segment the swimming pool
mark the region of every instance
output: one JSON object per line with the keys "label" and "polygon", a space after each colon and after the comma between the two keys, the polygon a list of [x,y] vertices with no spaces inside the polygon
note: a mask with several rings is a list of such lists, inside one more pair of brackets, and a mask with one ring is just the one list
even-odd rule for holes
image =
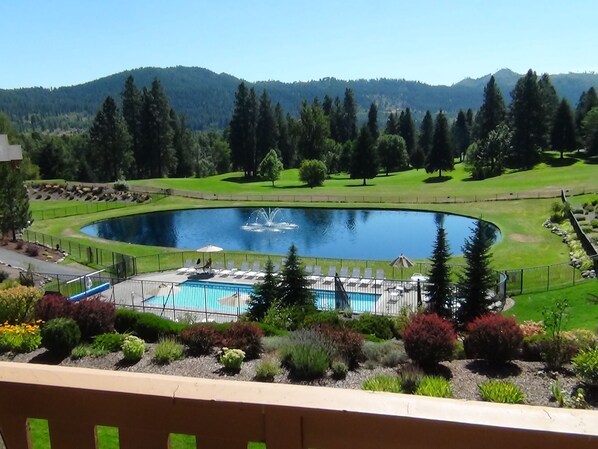
{"label": "swimming pool", "polygon": [[[154,296],[146,300],[144,303],[151,306],[185,308],[203,310],[209,310],[226,313],[244,313],[247,309],[246,301],[253,290],[250,285],[244,285],[228,283],[197,281],[185,281],[174,288],[173,294],[162,296]],[[370,293],[347,291],[353,313],[375,312],[377,302],[381,295]],[[313,290],[316,295],[316,305],[321,310],[331,310],[335,308],[335,290]]]}

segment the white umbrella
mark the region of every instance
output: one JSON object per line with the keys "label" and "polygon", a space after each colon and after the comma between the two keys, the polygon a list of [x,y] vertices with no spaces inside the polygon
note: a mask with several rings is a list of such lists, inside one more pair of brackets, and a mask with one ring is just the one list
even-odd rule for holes
{"label": "white umbrella", "polygon": [[171,283],[161,283],[156,286],[152,288],[147,291],[146,295],[150,297],[167,297],[175,294],[180,291],[180,287],[176,286]]}
{"label": "white umbrella", "polygon": [[394,267],[399,267],[401,270],[401,279],[403,276],[403,268],[408,268],[414,266],[414,263],[408,258],[402,254],[401,255],[391,262],[390,265]]}
{"label": "white umbrella", "polygon": [[[219,252],[223,251],[223,248],[213,245],[210,244],[208,245],[200,248],[195,251],[203,253],[204,263],[204,272],[206,268],[205,259],[205,253],[212,253]],[[209,268],[211,271],[211,266]]]}

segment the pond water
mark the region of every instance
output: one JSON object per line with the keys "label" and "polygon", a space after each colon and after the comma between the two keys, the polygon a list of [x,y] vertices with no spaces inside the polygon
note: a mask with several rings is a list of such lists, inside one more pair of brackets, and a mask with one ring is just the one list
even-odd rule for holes
{"label": "pond water", "polygon": [[[94,223],[81,229],[85,234],[106,239],[138,244],[191,249],[195,249],[208,244],[216,245],[228,250],[252,251],[270,254],[286,254],[290,245],[294,243],[302,256],[354,259],[386,260],[395,258],[402,253],[411,258],[426,258],[431,256],[437,225],[441,224],[446,230],[452,254],[462,254],[461,247],[473,228],[477,220],[471,218],[443,213],[411,211],[345,209],[289,208],[274,209],[238,208],[216,208],[157,212],[116,218]],[[500,232],[494,225],[484,222],[487,234],[495,243],[500,237]]]}

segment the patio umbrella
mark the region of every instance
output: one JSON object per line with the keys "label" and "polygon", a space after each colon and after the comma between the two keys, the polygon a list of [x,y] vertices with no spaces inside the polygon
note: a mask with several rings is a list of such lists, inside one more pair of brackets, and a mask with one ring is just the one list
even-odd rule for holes
{"label": "patio umbrella", "polygon": [[414,264],[412,261],[402,254],[394,260],[389,264],[394,267],[399,267],[401,270],[401,279],[403,276],[403,268],[408,268],[414,266]]}
{"label": "patio umbrella", "polygon": [[196,250],[197,252],[201,252],[203,256],[204,262],[204,267],[205,265],[205,253],[212,253],[219,252],[223,251],[223,248],[213,245],[209,244]]}
{"label": "patio umbrella", "polygon": [[150,289],[146,292],[146,296],[151,297],[167,297],[175,294],[180,291],[180,287],[176,286],[171,283],[161,283]]}

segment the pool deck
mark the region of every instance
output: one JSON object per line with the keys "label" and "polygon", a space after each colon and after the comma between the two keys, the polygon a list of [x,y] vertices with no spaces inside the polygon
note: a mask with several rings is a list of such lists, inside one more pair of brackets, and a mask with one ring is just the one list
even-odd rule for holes
{"label": "pool deck", "polygon": [[[183,319],[196,322],[203,321],[232,321],[238,318],[239,310],[234,315],[224,313],[218,310],[190,309],[175,309],[168,306],[161,307],[149,306],[145,303],[149,297],[160,295],[168,299],[177,292],[181,283],[192,280],[251,286],[261,280],[246,275],[236,274],[223,275],[218,271],[207,273],[190,274],[173,271],[167,271],[140,275],[115,285],[102,295],[118,305],[156,313],[160,315],[179,320]],[[375,303],[371,313],[383,315],[398,315],[405,306],[414,312],[418,306],[417,283],[383,279],[376,282],[372,279],[344,280],[344,287],[347,292],[357,292],[381,295]],[[325,276],[315,277],[314,288],[331,291],[335,291],[335,283]],[[421,283],[421,295],[422,301],[426,302],[425,289]]]}

